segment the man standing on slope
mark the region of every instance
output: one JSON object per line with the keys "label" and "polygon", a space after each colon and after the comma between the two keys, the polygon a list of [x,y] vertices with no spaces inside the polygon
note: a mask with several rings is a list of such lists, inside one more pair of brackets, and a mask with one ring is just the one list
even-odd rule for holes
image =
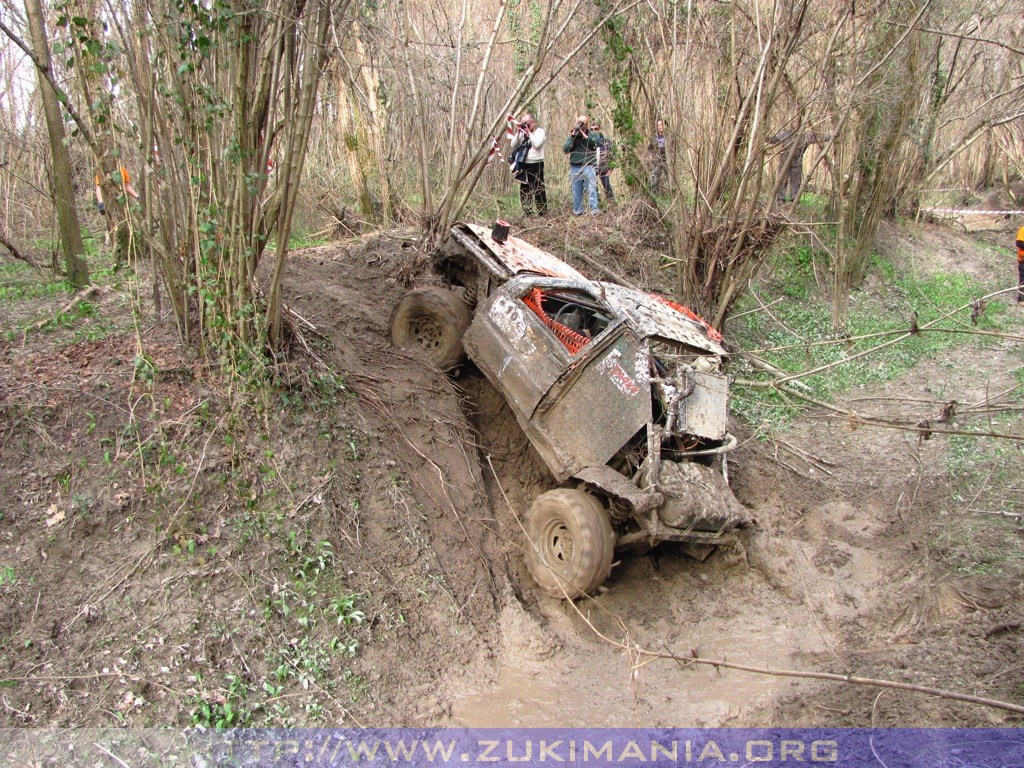
{"label": "man standing on slope", "polygon": [[520,194],[521,204],[525,215],[546,215],[547,209],[546,190],[544,180],[544,144],[546,137],[544,129],[538,126],[532,114],[526,113],[521,117],[518,130],[511,140],[511,149],[513,153],[525,142],[529,141],[529,149],[523,161],[523,175],[520,185]]}
{"label": "man standing on slope", "polygon": [[651,162],[650,188],[651,194],[659,194],[661,190],[661,182],[667,171],[667,153],[666,149],[665,124],[664,119],[657,119],[656,124],[656,131],[647,144]]}
{"label": "man standing on slope", "polygon": [[610,184],[611,163],[613,159],[614,145],[612,141],[604,135],[599,124],[595,122],[591,133],[598,145],[597,160],[597,175],[604,190],[606,201],[610,203],[614,200],[614,193]]}
{"label": "man standing on slope", "polygon": [[573,215],[580,215],[584,214],[584,193],[588,197],[590,214],[598,213],[598,200],[596,166],[598,145],[590,132],[589,118],[583,114],[578,118],[575,126],[563,144],[563,151],[569,155],[570,179],[573,202]]}

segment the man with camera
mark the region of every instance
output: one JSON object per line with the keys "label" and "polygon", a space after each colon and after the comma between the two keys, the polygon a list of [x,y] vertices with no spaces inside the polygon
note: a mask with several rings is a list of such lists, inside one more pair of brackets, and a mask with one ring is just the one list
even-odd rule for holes
{"label": "man with camera", "polygon": [[524,215],[546,215],[547,209],[546,190],[544,180],[544,144],[546,136],[544,129],[538,126],[532,114],[527,113],[522,116],[515,134],[511,140],[511,148],[513,155],[524,145],[530,147],[522,159],[521,174],[516,177],[520,182],[520,197]]}
{"label": "man with camera", "polygon": [[570,178],[573,200],[573,215],[581,215],[585,212],[583,197],[587,195],[590,213],[598,213],[598,198],[596,168],[598,143],[590,132],[590,121],[585,114],[578,118],[575,126],[563,145],[563,151],[569,155]]}

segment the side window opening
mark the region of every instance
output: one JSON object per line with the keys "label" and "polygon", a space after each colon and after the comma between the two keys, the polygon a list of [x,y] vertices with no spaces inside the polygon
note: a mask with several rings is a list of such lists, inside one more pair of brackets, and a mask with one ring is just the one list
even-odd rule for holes
{"label": "side window opening", "polygon": [[534,288],[521,299],[540,319],[571,355],[575,355],[609,326],[611,319],[605,311],[589,297],[564,291],[544,291],[539,288]]}

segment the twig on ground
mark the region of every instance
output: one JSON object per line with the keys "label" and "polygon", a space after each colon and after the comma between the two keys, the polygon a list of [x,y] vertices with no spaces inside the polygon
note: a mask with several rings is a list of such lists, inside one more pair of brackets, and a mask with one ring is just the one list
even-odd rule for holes
{"label": "twig on ground", "polygon": [[94,742],[93,745],[108,756],[117,763],[124,768],[131,768],[126,762],[104,747],[98,743]]}
{"label": "twig on ground", "polygon": [[997,624],[990,628],[985,632],[984,637],[987,639],[1000,632],[1011,630],[1019,630],[1022,626],[1021,622],[1008,622]]}
{"label": "twig on ground", "polygon": [[[755,368],[763,371],[775,377],[781,381],[785,379],[788,375],[786,372],[749,352],[738,352],[734,354],[740,357]],[[799,388],[805,393],[810,394],[813,390],[809,386],[801,382],[795,380],[790,382],[790,386]]]}
{"label": "twig on ground", "polygon": [[812,454],[793,445],[784,439],[776,437],[774,441],[787,451],[802,459],[814,468],[830,476],[834,474],[828,467],[835,467],[835,464]]}
{"label": "twig on ground", "polygon": [[98,286],[90,286],[76,294],[72,301],[65,306],[52,316],[46,319],[39,321],[23,330],[23,342],[24,340],[24,335],[30,332],[36,331],[41,329],[61,316],[68,313],[84,300],[97,292]]}

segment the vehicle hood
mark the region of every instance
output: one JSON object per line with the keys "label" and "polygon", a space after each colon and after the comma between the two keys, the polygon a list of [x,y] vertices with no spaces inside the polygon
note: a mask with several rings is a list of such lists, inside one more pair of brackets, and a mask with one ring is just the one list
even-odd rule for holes
{"label": "vehicle hood", "polygon": [[659,299],[635,289],[609,283],[599,282],[606,302],[613,311],[625,318],[629,326],[641,337],[661,337],[689,345],[715,355],[726,355],[726,350],[721,345],[707,336],[703,327],[696,321],[689,318]]}

